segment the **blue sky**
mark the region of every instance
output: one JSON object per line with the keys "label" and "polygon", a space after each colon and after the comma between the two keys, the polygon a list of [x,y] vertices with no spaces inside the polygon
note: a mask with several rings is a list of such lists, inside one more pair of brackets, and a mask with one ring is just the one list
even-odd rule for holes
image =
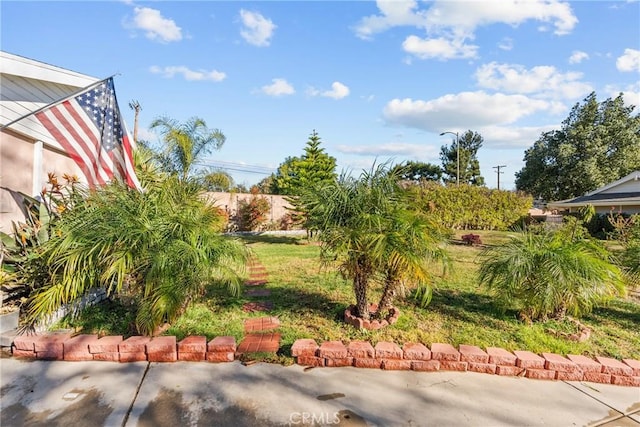
{"label": "blue sky", "polygon": [[209,165],[227,168],[237,182],[252,185],[274,170],[288,156],[300,156],[310,133],[316,129],[327,152],[337,158],[339,170],[359,171],[386,160],[398,163],[408,159],[439,164],[440,145],[452,143],[452,135],[439,136],[440,132],[478,131],[485,139],[478,157],[488,187],[497,187],[496,165],[505,165],[500,187],[514,189],[514,174],[522,168],[524,152],[545,131],[558,128],[573,106],[594,90],[601,100],[624,93],[626,103],[640,106],[640,3],[636,1],[562,1],[554,0],[448,1],[273,1],[41,2],[4,0],[1,5],[0,47],[5,51],[97,77],[114,75],[120,107],[131,130],[134,112],[127,105],[132,99],[141,103],[140,138],[157,140],[147,129],[152,120],[163,115],[182,121],[194,116],[204,119],[210,128],[220,128],[228,138],[224,146],[207,160]]}

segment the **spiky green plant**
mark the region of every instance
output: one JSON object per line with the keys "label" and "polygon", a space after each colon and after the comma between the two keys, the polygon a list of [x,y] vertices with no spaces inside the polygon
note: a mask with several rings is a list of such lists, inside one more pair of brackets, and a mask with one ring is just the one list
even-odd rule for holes
{"label": "spiky green plant", "polygon": [[524,317],[536,320],[550,318],[562,318],[566,313],[577,316],[590,312],[594,305],[616,295],[624,294],[625,289],[621,270],[613,262],[611,256],[604,246],[593,240],[581,239],[567,239],[565,233],[537,232],[526,231],[513,237],[503,245],[490,247],[484,250],[481,255],[482,262],[479,274],[479,282],[487,286],[494,294],[498,305],[503,309],[510,308],[518,309]]}
{"label": "spiky green plant", "polygon": [[102,286],[112,295],[130,294],[138,305],[136,324],[139,333],[150,334],[162,323],[175,321],[190,301],[202,292],[205,286],[211,283],[224,283],[234,295],[239,293],[240,279],[238,273],[246,258],[244,245],[220,235],[221,217],[216,209],[202,200],[200,187],[194,182],[172,176],[141,193],[116,183],[95,191],[82,204],[78,204],[60,223],[56,230],[57,237],[49,241],[41,255],[50,272],[50,281],[32,298],[28,307],[28,318],[32,323],[56,310],[62,304],[70,302],[92,287]]}
{"label": "spiky green plant", "polygon": [[381,312],[389,308],[399,288],[405,284],[428,284],[430,276],[428,260],[444,258],[444,252],[440,245],[439,235],[426,217],[408,209],[407,194],[399,184],[396,176],[390,173],[385,163],[362,173],[357,179],[344,173],[337,180],[305,192],[300,197],[300,201],[309,215],[309,223],[312,228],[318,230],[324,259],[332,263],[336,262],[343,276],[352,280],[358,313],[364,320],[370,317],[368,295],[371,285],[382,284],[383,291],[379,305]]}

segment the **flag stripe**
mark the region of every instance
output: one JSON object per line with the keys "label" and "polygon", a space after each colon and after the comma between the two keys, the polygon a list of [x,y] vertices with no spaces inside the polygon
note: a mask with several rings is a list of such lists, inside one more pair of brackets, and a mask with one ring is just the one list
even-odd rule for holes
{"label": "flag stripe", "polygon": [[110,78],[91,86],[77,95],[35,113],[36,117],[53,137],[76,163],[85,176],[90,187],[100,186],[115,178],[123,180],[130,187],[140,189],[140,184],[136,176],[133,161],[133,145],[118,107],[113,80]]}

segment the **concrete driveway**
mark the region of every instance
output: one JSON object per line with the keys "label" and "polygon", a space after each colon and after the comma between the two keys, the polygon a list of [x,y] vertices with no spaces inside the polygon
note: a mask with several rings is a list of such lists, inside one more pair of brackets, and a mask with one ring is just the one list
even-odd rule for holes
{"label": "concrete driveway", "polygon": [[219,364],[186,362],[166,363],[54,362],[1,359],[0,397],[2,426],[150,426],[271,426],[294,425],[390,426],[640,426],[640,388],[576,382],[545,381],[462,372],[436,372],[388,371],[351,368],[324,368],[306,369],[296,365],[288,367],[261,363],[245,366],[237,362]]}

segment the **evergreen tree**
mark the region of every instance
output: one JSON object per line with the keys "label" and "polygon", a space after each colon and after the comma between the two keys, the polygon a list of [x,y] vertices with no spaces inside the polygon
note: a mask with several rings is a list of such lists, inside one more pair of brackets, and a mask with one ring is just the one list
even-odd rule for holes
{"label": "evergreen tree", "polygon": [[[483,138],[479,133],[470,130],[458,136],[458,141],[454,140],[450,146],[442,146],[440,156],[445,183],[457,183],[456,179],[458,171],[458,149],[459,151],[459,166],[460,174],[459,181],[461,184],[466,183],[481,186],[485,184],[484,179],[481,175],[479,162],[477,158],[477,152],[481,147],[483,142]],[[456,144],[459,143],[459,148]]]}
{"label": "evergreen tree", "polygon": [[440,182],[443,174],[442,168],[434,164],[415,161],[408,161],[404,163],[396,165],[391,169],[391,173],[397,175],[401,180],[410,181],[417,183],[421,181],[433,181]]}

